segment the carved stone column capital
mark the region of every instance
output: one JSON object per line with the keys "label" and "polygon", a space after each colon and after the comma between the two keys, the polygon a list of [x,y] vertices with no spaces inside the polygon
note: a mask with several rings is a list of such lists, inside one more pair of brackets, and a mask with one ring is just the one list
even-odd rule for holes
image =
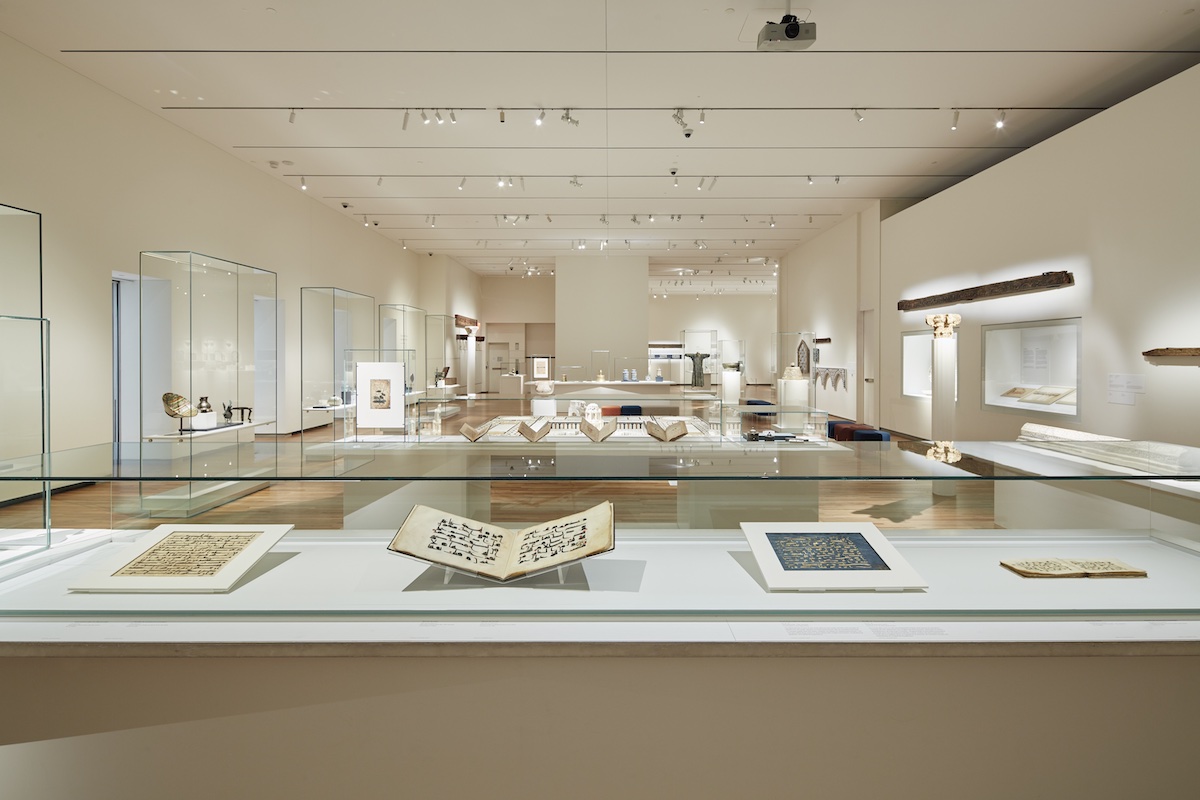
{"label": "carved stone column capital", "polygon": [[961,318],[960,314],[949,313],[945,314],[934,314],[926,315],[925,319],[925,323],[934,329],[933,334],[935,338],[948,338],[954,335],[956,327],[961,324]]}

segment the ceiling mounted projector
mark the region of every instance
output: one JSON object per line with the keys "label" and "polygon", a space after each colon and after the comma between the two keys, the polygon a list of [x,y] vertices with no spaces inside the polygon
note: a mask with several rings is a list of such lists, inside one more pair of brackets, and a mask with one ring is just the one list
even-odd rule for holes
{"label": "ceiling mounted projector", "polygon": [[768,22],[758,34],[757,50],[766,52],[795,51],[806,49],[816,40],[816,23],[799,22],[796,16],[789,14],[785,14],[779,23]]}

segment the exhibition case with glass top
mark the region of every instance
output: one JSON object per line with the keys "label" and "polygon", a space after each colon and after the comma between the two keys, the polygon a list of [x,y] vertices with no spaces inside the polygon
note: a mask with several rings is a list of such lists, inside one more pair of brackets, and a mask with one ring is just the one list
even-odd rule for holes
{"label": "exhibition case with glass top", "polygon": [[277,468],[275,439],[256,435],[275,431],[278,392],[277,375],[278,309],[277,276],[271,271],[189,251],[141,252],[139,281],[141,457],[148,462],[168,461],[181,471],[174,474],[185,480],[165,490],[152,481],[139,485],[142,510],[154,517],[175,518],[195,516],[265,487]]}
{"label": "exhibition case with glass top", "polygon": [[[465,432],[436,442],[280,444],[277,468],[269,475],[251,474],[236,461],[218,475],[201,467],[226,451],[200,440],[184,451],[166,440],[8,458],[0,467],[0,482],[53,482],[66,488],[51,498],[51,525],[80,534],[65,545],[43,548],[39,558],[15,558],[0,569],[0,615],[23,616],[305,617],[482,619],[547,615],[588,619],[664,615],[681,619],[976,618],[982,620],[1200,618],[1200,450],[1153,442],[1055,440],[1042,436],[1014,442],[804,441],[708,435],[686,422],[679,437],[533,439],[507,435],[471,440]],[[261,480],[270,488],[187,520],[162,523],[136,501],[146,488]],[[0,510],[8,536],[38,525],[9,506]],[[817,412],[796,410],[798,431],[812,434],[824,420]],[[496,580],[483,571],[495,562],[516,570]],[[750,406],[725,415],[736,420],[772,407]]]}

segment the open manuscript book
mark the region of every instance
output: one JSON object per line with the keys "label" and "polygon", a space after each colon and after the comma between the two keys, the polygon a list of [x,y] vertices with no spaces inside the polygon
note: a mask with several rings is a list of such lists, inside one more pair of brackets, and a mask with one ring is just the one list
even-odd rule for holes
{"label": "open manuscript book", "polygon": [[604,502],[585,511],[515,531],[419,505],[415,506],[387,548],[393,552],[500,582],[507,582],[566,565],[614,548],[613,509],[611,502]]}

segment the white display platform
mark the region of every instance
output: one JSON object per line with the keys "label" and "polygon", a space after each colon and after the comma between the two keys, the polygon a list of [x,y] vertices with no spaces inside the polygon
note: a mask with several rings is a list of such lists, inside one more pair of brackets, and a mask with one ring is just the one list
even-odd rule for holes
{"label": "white display platform", "polygon": [[[443,584],[443,569],[392,556],[385,547],[394,531],[294,532],[285,538],[227,595],[92,595],[71,593],[67,588],[110,555],[107,545],[0,583],[0,607],[8,617],[24,614],[101,616],[128,613],[309,616],[352,615],[447,618],[570,615],[584,622],[595,616],[666,614],[703,622],[722,617],[771,619],[818,615],[920,619],[973,614],[1018,624],[1025,618],[1135,617],[1200,616],[1200,555],[1149,535],[1100,531],[988,531],[888,532],[889,539],[928,583],[930,589],[883,594],[874,592],[768,593],[745,539],[736,530],[669,533],[618,528],[616,550],[570,567],[563,585],[551,574],[504,586],[460,575]],[[1147,570],[1150,577],[1134,579],[1024,579],[998,565],[1001,559],[1039,556],[1116,558]]]}
{"label": "white display platform", "polygon": [[222,425],[216,428],[179,433],[150,435],[145,437],[145,441],[181,441],[205,438],[220,435],[271,424],[275,423],[275,419],[264,419],[250,422],[238,423],[227,425]]}

